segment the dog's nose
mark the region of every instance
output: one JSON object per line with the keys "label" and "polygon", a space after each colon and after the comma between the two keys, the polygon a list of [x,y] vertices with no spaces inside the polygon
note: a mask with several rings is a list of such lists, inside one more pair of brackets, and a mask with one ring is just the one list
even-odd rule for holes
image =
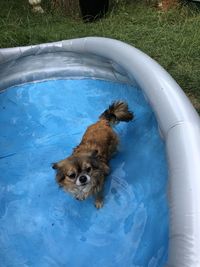
{"label": "dog's nose", "polygon": [[87,176],[83,175],[79,177],[79,180],[81,184],[85,184],[87,181]]}

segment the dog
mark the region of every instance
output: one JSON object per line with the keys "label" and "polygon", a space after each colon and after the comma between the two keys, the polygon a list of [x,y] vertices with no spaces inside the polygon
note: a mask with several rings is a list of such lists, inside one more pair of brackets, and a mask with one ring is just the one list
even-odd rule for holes
{"label": "dog", "polygon": [[113,128],[113,126],[121,121],[128,122],[132,120],[134,116],[132,112],[130,111],[126,102],[120,101],[115,101],[99,116],[99,120],[95,123],[89,126],[83,136],[80,144],[74,148],[72,154],[68,157],[52,165],[52,168],[56,170],[56,182],[66,191],[72,194],[77,200],[84,200],[93,194],[95,197],[95,205],[99,210],[103,205],[103,189],[105,178],[109,173],[110,169],[109,166],[109,162],[113,154],[116,152],[119,141],[118,137]]}

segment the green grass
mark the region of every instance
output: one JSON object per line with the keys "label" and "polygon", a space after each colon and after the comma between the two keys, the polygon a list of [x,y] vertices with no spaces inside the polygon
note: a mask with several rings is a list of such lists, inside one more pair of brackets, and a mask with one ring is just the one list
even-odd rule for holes
{"label": "green grass", "polygon": [[43,15],[32,14],[27,0],[0,0],[0,48],[35,44],[88,36],[100,36],[114,38],[128,43],[140,49],[155,59],[171,74],[184,90],[191,98],[196,108],[200,113],[200,14],[200,10],[195,10],[194,7],[183,6],[165,13],[159,11],[153,7],[145,5],[142,1],[135,1],[131,4],[119,5],[111,10],[107,17],[98,22],[91,24],[85,24],[78,18],[71,18],[60,12],[54,12],[50,9],[46,9],[46,13]]}

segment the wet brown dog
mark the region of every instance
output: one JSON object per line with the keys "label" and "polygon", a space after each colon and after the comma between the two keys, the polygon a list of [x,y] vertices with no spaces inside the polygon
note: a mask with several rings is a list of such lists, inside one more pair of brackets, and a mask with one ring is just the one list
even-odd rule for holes
{"label": "wet brown dog", "polygon": [[54,163],[52,167],[56,170],[56,179],[59,185],[69,192],[72,193],[75,198],[82,201],[91,195],[95,195],[95,204],[96,208],[101,208],[103,205],[103,196],[102,194],[105,178],[109,173],[109,161],[116,150],[119,142],[117,135],[112,128],[112,125],[116,124],[121,121],[125,121],[127,122],[133,119],[133,113],[129,111],[128,106],[125,102],[120,101],[116,101],[106,110],[99,116],[99,121],[88,127],[80,143],[73,151],[72,155],[57,163]]}

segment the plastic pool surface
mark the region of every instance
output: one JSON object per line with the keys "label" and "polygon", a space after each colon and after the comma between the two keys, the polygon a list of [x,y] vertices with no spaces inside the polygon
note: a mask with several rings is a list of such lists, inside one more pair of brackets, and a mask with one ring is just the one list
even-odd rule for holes
{"label": "plastic pool surface", "polygon": [[[146,102],[140,90],[133,86],[97,80],[55,80],[37,83],[32,83],[10,88],[0,94],[0,204],[0,266],[5,267],[62,267],[153,267],[162,267],[166,263],[168,247],[168,211],[166,194],[167,170],[164,145],[159,135],[157,123],[150,107]],[[80,142],[82,136],[88,125],[95,122],[100,114],[113,100],[122,99],[127,101],[131,110],[135,112],[135,120],[130,123],[121,123],[115,127],[121,140],[119,151],[111,161],[111,173],[106,182],[104,207],[100,210],[95,209],[92,198],[82,202],[75,200],[68,194],[59,189],[55,181],[55,174],[50,164],[69,155],[74,147]]]}

